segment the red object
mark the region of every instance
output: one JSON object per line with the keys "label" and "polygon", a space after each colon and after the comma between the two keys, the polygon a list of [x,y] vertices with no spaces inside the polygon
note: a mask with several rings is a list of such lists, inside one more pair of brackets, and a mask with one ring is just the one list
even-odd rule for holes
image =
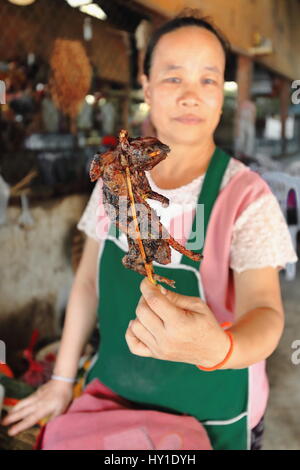
{"label": "red object", "polygon": [[27,370],[21,378],[23,381],[34,387],[36,387],[44,383],[48,378],[49,372],[49,368],[50,364],[44,361],[38,361],[34,359],[33,354],[33,350],[37,340],[39,333],[37,329],[35,329],[32,334],[29,344],[28,348],[23,351],[23,357],[25,357],[29,363],[29,366]]}
{"label": "red object", "polygon": [[0,363],[0,372],[9,377],[13,378],[14,376],[13,372],[12,371],[9,366],[8,366],[5,364]]}
{"label": "red object", "polygon": [[295,208],[297,207],[297,203],[296,194],[294,190],[290,190],[288,194],[288,198],[287,203],[288,208]]}
{"label": "red object", "polygon": [[118,143],[118,141],[116,137],[108,135],[109,136],[103,136],[102,141],[102,145],[109,147],[115,147]]}
{"label": "red object", "polygon": [[42,445],[43,437],[46,426],[45,424],[44,426],[42,426],[36,438],[36,440],[32,450],[42,450]]}
{"label": "red object", "polygon": [[220,327],[221,326],[223,328],[227,328],[231,327],[233,323],[228,321],[226,322],[221,323]]}
{"label": "red object", "polygon": [[49,353],[45,356],[45,360],[48,362],[54,362],[56,359],[56,355],[50,352],[51,353]]}
{"label": "red object", "polygon": [[28,348],[23,351],[23,355],[29,362],[29,370],[28,369],[27,374],[29,371],[33,372],[41,372],[43,369],[42,365],[38,362],[34,360],[33,355],[33,350],[38,338],[39,333],[37,329],[35,329],[32,334]]}
{"label": "red object", "polygon": [[200,370],[209,371],[213,371],[221,368],[228,360],[231,356],[233,351],[234,342],[233,341],[233,336],[230,331],[225,331],[225,333],[229,336],[230,340],[230,347],[228,352],[225,357],[223,361],[222,361],[214,367],[208,368],[200,366],[197,365],[197,366]]}
{"label": "red object", "polygon": [[17,404],[20,400],[21,399],[18,399],[6,397],[5,399],[4,397],[3,403],[4,405],[9,406],[13,406]]}

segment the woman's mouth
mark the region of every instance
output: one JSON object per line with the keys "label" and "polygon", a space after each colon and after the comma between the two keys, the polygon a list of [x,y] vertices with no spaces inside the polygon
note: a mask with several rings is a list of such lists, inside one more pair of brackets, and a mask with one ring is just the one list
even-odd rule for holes
{"label": "woman's mouth", "polygon": [[183,124],[192,125],[196,125],[204,121],[203,119],[195,115],[191,114],[186,114],[173,119]]}

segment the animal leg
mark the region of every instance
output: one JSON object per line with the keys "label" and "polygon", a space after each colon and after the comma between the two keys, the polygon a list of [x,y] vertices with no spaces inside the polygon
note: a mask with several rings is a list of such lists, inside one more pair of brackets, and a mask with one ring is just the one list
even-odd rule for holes
{"label": "animal leg", "polygon": [[191,259],[195,261],[200,261],[202,258],[203,260],[203,255],[199,254],[187,249],[179,243],[172,237],[170,235],[170,237],[168,240],[169,244],[177,251],[185,255]]}
{"label": "animal leg", "polygon": [[139,172],[138,177],[139,184],[139,188],[142,188],[142,198],[144,199],[149,198],[155,200],[156,200],[162,203],[163,207],[168,207],[169,205],[169,199],[166,197],[152,190],[152,189],[144,172]]}
{"label": "animal leg", "polygon": [[162,203],[162,206],[166,208],[167,207],[169,206],[169,199],[164,196],[159,194],[154,191],[150,190],[143,196],[148,198],[154,200],[156,200]]}

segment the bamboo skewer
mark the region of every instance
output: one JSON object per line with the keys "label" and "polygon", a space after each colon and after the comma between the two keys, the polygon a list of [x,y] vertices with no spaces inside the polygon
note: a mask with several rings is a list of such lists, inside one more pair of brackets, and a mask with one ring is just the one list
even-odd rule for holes
{"label": "bamboo skewer", "polygon": [[131,206],[135,228],[136,231],[138,235],[138,242],[142,258],[143,258],[144,263],[147,274],[147,276],[149,280],[152,284],[157,285],[157,283],[153,278],[153,268],[152,263],[147,263],[146,258],[144,247],[142,242],[136,214],[135,203],[132,188],[130,176],[130,171],[128,166],[126,166],[126,178],[128,191],[131,202]]}

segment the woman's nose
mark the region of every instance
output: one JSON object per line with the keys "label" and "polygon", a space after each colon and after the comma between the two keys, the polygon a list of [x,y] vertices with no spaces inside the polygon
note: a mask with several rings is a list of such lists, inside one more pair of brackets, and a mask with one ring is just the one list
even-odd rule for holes
{"label": "woman's nose", "polygon": [[199,96],[194,92],[186,92],[186,93],[182,95],[179,99],[179,102],[181,106],[190,107],[194,107],[199,105],[201,100]]}

